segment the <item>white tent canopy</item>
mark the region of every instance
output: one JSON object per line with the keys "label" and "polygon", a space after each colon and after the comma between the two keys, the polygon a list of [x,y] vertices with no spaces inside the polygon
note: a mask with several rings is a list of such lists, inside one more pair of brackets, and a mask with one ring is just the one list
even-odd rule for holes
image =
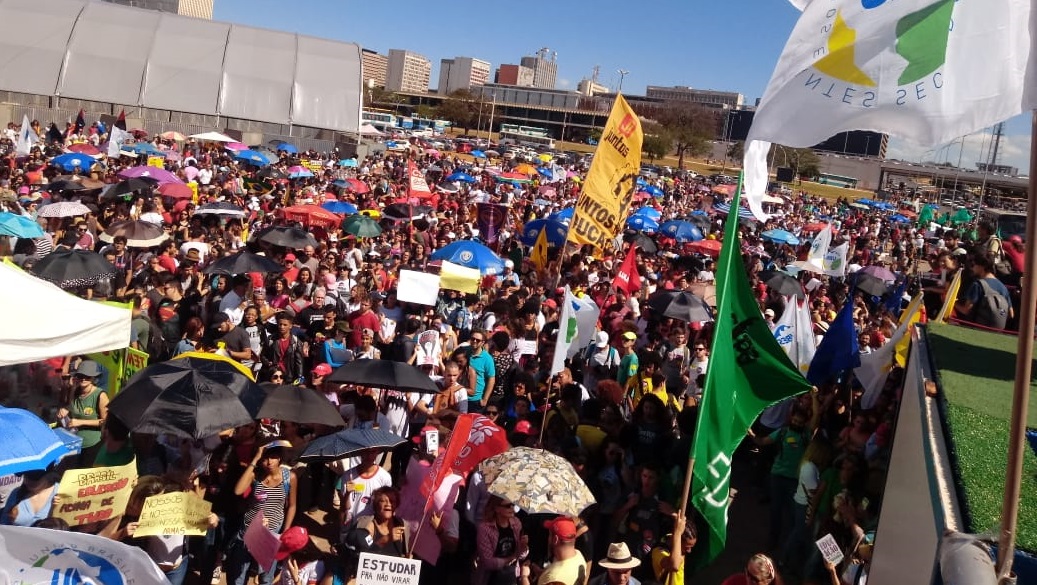
{"label": "white tent canopy", "polygon": [[380,131],[372,125],[368,123],[363,123],[359,130],[359,134],[366,136],[381,136],[385,134]]}
{"label": "white tent canopy", "polygon": [[90,353],[125,348],[130,344],[132,311],[82,299],[5,262],[0,262],[0,306],[8,307],[8,318],[0,332],[0,366],[38,361],[54,357]]}
{"label": "white tent canopy", "polygon": [[234,138],[225,135],[215,131],[202,133],[189,136],[189,138],[200,141],[219,142],[225,143],[236,142]]}

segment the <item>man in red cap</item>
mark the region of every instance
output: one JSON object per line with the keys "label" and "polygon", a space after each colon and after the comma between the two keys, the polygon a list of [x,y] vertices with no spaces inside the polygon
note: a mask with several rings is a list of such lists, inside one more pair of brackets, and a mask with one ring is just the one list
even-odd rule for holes
{"label": "man in red cap", "polygon": [[576,549],[577,527],[573,520],[567,517],[559,517],[544,524],[549,531],[550,541],[552,552],[552,561],[544,570],[537,581],[538,585],[585,585],[588,579],[587,564],[582,554]]}

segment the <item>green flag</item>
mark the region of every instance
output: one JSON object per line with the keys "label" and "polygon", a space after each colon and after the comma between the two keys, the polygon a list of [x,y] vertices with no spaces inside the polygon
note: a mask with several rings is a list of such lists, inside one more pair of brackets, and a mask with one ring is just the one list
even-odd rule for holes
{"label": "green flag", "polygon": [[731,206],[716,275],[718,299],[715,333],[691,456],[694,462],[690,498],[709,526],[708,538],[699,538],[696,554],[699,566],[710,563],[725,547],[732,458],[735,450],[758,415],[768,406],[783,399],[809,390],[811,386],[781,348],[771,332],[751,291],[742,260],[738,234],[738,210],[742,178]]}

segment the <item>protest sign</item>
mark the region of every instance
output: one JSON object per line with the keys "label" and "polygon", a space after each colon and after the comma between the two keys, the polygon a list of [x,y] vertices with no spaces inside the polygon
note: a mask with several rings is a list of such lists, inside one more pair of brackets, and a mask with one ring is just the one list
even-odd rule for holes
{"label": "protest sign", "polygon": [[356,585],[418,585],[421,567],[421,561],[417,559],[407,559],[369,553],[361,553],[356,579]]}
{"label": "protest sign", "polygon": [[66,521],[71,527],[107,520],[124,513],[134,483],[137,477],[136,462],[132,461],[125,466],[67,470],[62,477],[58,490],[61,503],[53,511],[53,515]]}
{"label": "protest sign", "polygon": [[149,536],[176,535],[199,536],[205,535],[208,527],[208,518],[211,511],[211,503],[193,494],[186,492],[175,492],[148,497],[145,501],[134,537]]}
{"label": "protest sign", "polygon": [[139,371],[148,366],[149,355],[145,352],[134,348],[126,348],[122,378],[123,384],[131,378]]}
{"label": "protest sign", "polygon": [[264,571],[268,570],[275,562],[275,557],[280,545],[279,537],[263,525],[264,516],[261,509],[252,521],[244,534],[243,541],[248,551]]}
{"label": "protest sign", "polygon": [[158,168],[164,168],[165,158],[162,156],[149,156],[147,160],[147,166]]}
{"label": "protest sign", "polygon": [[822,554],[825,560],[834,565],[838,565],[843,559],[844,555],[833,535],[829,533],[824,536],[820,539],[816,541],[816,545]]}
{"label": "protest sign", "polygon": [[440,279],[440,289],[453,290],[475,295],[478,291],[480,280],[480,274],[478,269],[471,268],[446,261],[441,262]]}
{"label": "protest sign", "polygon": [[401,270],[397,290],[397,294],[399,302],[409,302],[429,306],[435,306],[439,292],[439,275],[409,270]]}

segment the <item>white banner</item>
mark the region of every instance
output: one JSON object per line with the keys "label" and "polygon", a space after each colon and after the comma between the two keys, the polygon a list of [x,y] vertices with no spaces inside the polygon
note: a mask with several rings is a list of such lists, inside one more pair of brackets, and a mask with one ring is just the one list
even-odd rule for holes
{"label": "white banner", "polygon": [[421,567],[421,561],[417,559],[408,559],[368,553],[361,553],[356,578],[356,585],[418,585]]}
{"label": "white banner", "polygon": [[429,306],[435,306],[439,291],[440,278],[438,275],[409,270],[401,270],[397,291],[398,301],[407,302]]}
{"label": "white banner", "polygon": [[577,298],[566,286],[565,293],[565,300],[560,312],[559,328],[550,375],[554,375],[560,372],[564,367],[564,360],[574,356],[589,344],[594,334],[600,311],[594,302],[589,298]]}

